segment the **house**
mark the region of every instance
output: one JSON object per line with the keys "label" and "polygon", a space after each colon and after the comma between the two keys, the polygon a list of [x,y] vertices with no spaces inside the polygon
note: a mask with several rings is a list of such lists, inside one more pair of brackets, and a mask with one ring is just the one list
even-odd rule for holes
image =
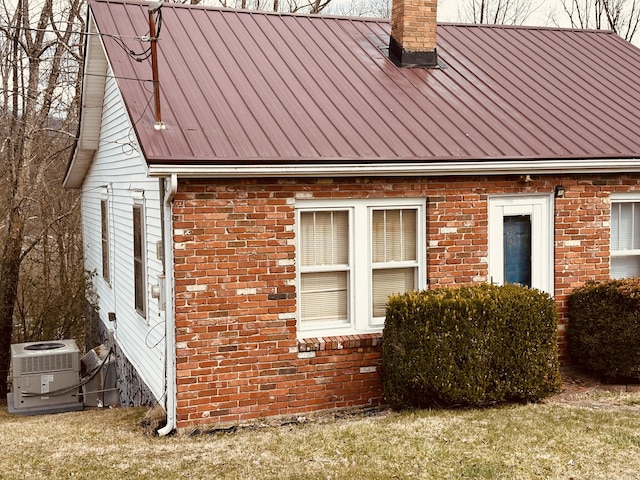
{"label": "house", "polygon": [[167,408],[167,425],[161,431],[248,421],[263,417],[383,403],[379,368],[385,300],[392,292],[457,284],[519,282],[553,294],[559,307],[559,350],[564,359],[567,294],[586,281],[639,274],[640,259],[640,51],[611,32],[547,28],[441,24],[435,27],[435,1],[396,0],[392,21],[237,11],[166,3],[159,8],[128,0],[90,0],[80,127],[75,151],[66,173],[65,186],[81,189],[86,269],[97,272],[93,285],[99,297],[99,326],[116,343],[120,358],[120,385],[125,402],[153,401]]}

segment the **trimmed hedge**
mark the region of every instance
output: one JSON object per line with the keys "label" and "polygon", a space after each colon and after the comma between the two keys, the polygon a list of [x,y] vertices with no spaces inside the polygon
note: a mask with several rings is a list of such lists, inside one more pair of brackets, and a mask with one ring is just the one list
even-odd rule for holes
{"label": "trimmed hedge", "polygon": [[574,289],[569,297],[569,314],[568,343],[571,355],[579,364],[609,381],[625,379],[640,379],[640,279],[635,278],[599,282],[591,281],[581,287]]}
{"label": "trimmed hedge", "polygon": [[478,406],[507,401],[535,401],[545,397],[557,390],[560,382],[557,348],[557,316],[555,302],[548,294],[516,285],[498,286],[483,284],[474,286],[410,292],[389,297],[383,337],[383,380],[386,399],[393,408],[448,406]]}

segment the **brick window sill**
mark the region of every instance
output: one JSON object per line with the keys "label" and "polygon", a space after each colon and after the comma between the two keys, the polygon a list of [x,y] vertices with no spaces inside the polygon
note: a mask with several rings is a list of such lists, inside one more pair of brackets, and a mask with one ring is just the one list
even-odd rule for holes
{"label": "brick window sill", "polygon": [[382,341],[382,333],[374,333],[370,334],[351,335],[341,336],[321,337],[307,338],[298,340],[298,352],[305,352],[348,349],[366,347],[375,347],[381,345]]}

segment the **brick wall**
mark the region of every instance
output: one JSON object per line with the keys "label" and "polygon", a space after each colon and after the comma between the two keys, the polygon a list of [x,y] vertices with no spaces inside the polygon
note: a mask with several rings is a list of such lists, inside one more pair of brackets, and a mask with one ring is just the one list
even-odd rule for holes
{"label": "brick wall", "polygon": [[296,415],[315,410],[381,404],[380,335],[297,340],[296,327],[294,208],[296,199],[410,197],[427,198],[427,281],[430,288],[487,281],[488,229],[487,201],[489,194],[550,193],[560,184],[565,187],[565,196],[555,200],[555,292],[560,314],[560,355],[565,358],[566,299],[571,289],[589,279],[606,279],[609,275],[609,193],[640,189],[640,177],[577,177],[568,179],[546,176],[526,182],[517,177],[455,178],[409,178],[281,179],[181,181],[174,203],[175,278],[178,405],[178,427],[245,421],[272,415]]}

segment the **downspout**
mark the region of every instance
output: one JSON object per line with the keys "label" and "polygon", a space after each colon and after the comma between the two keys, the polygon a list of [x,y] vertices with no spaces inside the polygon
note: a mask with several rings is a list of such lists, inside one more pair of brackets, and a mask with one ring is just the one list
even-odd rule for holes
{"label": "downspout", "polygon": [[177,175],[172,173],[169,183],[169,189],[165,188],[164,179],[161,180],[162,192],[164,199],[162,207],[162,230],[165,279],[165,335],[166,389],[165,393],[166,425],[157,431],[159,436],[164,436],[172,432],[176,426],[176,367],[174,302],[173,295],[174,291],[173,260],[172,203],[177,191],[178,185]]}

